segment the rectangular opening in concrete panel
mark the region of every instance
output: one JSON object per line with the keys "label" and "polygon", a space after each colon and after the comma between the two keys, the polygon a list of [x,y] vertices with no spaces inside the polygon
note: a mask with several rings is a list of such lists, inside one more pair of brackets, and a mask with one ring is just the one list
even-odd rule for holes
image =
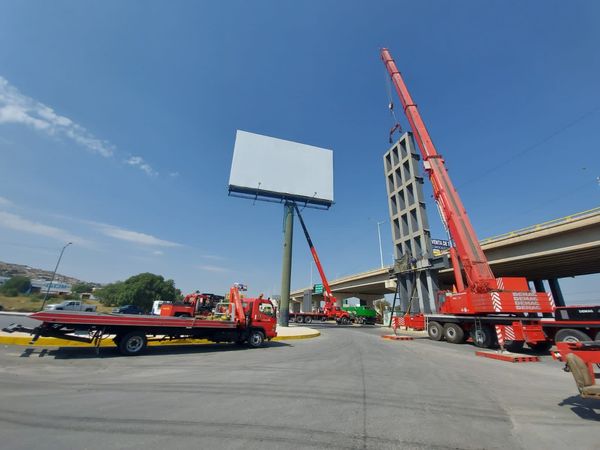
{"label": "rectangular opening in concrete panel", "polygon": [[400,159],[405,159],[408,154],[407,148],[406,145],[406,140],[403,139],[399,141],[400,149]]}
{"label": "rectangular opening in concrete panel", "polygon": [[392,148],[391,154],[392,152],[392,158],[393,166],[394,166],[398,165],[399,161],[398,152],[398,147],[396,146]]}
{"label": "rectangular opening in concrete panel", "polygon": [[397,187],[401,186],[403,182],[402,181],[401,171],[402,170],[398,169],[394,172],[395,179],[395,183]]}
{"label": "rectangular opening in concrete panel", "polygon": [[395,189],[393,175],[389,175],[388,178],[388,191],[389,193],[393,193]]}
{"label": "rectangular opening in concrete panel", "polygon": [[393,221],[394,239],[397,240],[401,238],[400,224],[398,219],[394,219]]}
{"label": "rectangular opening in concrete panel", "polygon": [[408,213],[407,215],[406,213],[401,216],[401,230],[402,236],[405,236],[409,234]]}
{"label": "rectangular opening in concrete panel", "polygon": [[417,237],[414,238],[414,245],[413,249],[414,251],[413,256],[418,257],[420,257],[422,254],[423,253],[422,244],[421,238],[417,236]]}
{"label": "rectangular opening in concrete panel", "polygon": [[396,196],[395,195],[391,195],[390,198],[390,202],[392,213],[392,215],[397,215],[398,213],[398,204],[396,200]]}
{"label": "rectangular opening in concrete panel", "polygon": [[404,189],[402,189],[398,191],[398,206],[400,210],[402,210],[406,209],[406,204],[405,193]]}
{"label": "rectangular opening in concrete panel", "polygon": [[420,230],[420,225],[418,219],[417,213],[417,209],[415,208],[411,210],[410,211],[410,221],[411,219],[410,227],[411,231],[416,232]]}
{"label": "rectangular opening in concrete panel", "polygon": [[398,258],[404,254],[403,251],[402,245],[401,244],[397,244],[396,247],[396,257]]}
{"label": "rectangular opening in concrete panel", "polygon": [[392,170],[391,156],[389,152],[385,157],[385,165],[386,173]]}
{"label": "rectangular opening in concrete panel", "polygon": [[410,164],[409,160],[407,160],[402,164],[403,172],[403,179],[405,180],[409,180],[411,177]]}
{"label": "rectangular opening in concrete panel", "polygon": [[412,183],[406,186],[406,197],[407,207],[409,208],[415,204],[415,197],[413,185]]}

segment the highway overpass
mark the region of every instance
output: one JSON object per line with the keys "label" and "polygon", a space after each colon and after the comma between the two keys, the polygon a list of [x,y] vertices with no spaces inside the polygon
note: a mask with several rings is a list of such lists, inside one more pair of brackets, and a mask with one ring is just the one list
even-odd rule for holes
{"label": "highway overpass", "polygon": [[[549,280],[558,289],[557,278],[600,273],[600,207],[482,240],[481,245],[496,276],[523,276],[533,281]],[[395,292],[395,281],[389,279],[389,266],[355,274],[330,281],[331,289],[340,302],[345,298],[357,297],[370,303],[386,294]],[[451,286],[453,282],[452,269],[446,269],[439,272],[439,283],[442,288]],[[292,301],[301,301],[305,288],[291,292]]]}

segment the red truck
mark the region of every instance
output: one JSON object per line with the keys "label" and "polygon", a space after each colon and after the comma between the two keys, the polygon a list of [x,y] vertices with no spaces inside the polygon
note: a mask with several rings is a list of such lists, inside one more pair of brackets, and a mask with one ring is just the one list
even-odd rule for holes
{"label": "red truck", "polygon": [[[165,339],[182,339],[187,338],[206,339],[216,343],[228,342],[248,345],[255,348],[263,345],[265,341],[276,337],[276,319],[275,308],[269,299],[251,298],[241,299],[237,286],[230,289],[230,300],[222,314],[212,317],[182,317],[93,313],[57,311],[53,312],[41,311],[28,316],[43,323],[35,328],[27,328],[14,323],[2,330],[8,332],[27,332],[33,335],[32,343],[42,336],[51,337],[94,344],[98,348],[103,339],[111,337],[121,353],[128,356],[141,354],[146,348],[149,336]],[[89,337],[80,336],[81,332],[87,332]]]}
{"label": "red truck", "polygon": [[547,350],[556,342],[573,342],[600,339],[600,306],[556,306],[551,293],[531,291],[525,277],[495,277],[484,253],[460,198],[449,176],[444,159],[437,151],[415,103],[388,49],[382,48],[381,57],[395,88],[421,154],[424,166],[432,185],[434,198],[438,206],[443,224],[448,232],[451,244],[449,252],[454,274],[456,289],[451,292],[441,292],[437,314],[408,314],[396,320],[396,325],[427,330],[430,338],[438,341],[443,339],[452,343],[464,343],[470,335],[476,346],[488,348],[497,345],[510,351],[519,351],[525,344],[537,351]]}

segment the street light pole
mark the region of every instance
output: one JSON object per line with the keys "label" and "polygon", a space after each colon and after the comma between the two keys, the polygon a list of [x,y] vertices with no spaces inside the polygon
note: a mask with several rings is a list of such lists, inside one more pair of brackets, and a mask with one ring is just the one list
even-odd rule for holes
{"label": "street light pole", "polygon": [[70,245],[72,245],[72,242],[68,242],[61,250],[60,254],[55,267],[52,277],[45,294],[42,305],[40,310],[43,310],[49,294],[50,289],[54,280],[61,260],[64,252],[66,248]]}
{"label": "street light pole", "polygon": [[380,258],[381,268],[385,267],[384,266],[383,256],[382,247],[381,234],[380,229],[380,225],[385,223],[385,221],[380,221],[382,222],[377,222],[378,238],[379,242]]}

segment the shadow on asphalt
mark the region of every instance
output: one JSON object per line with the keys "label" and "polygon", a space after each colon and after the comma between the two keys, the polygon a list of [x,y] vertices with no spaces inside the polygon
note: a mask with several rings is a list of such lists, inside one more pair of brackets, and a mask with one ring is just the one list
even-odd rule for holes
{"label": "shadow on asphalt", "polygon": [[[59,348],[50,350],[46,349],[28,348],[24,350],[19,356],[23,358],[38,357],[51,357],[55,359],[83,359],[106,358],[115,358],[126,357],[119,353],[116,347],[108,347],[100,348],[98,354],[94,348],[88,347],[61,347]],[[140,356],[178,355],[187,354],[203,354],[219,352],[258,351],[261,349],[253,349],[246,346],[242,346],[233,344],[197,344],[195,345],[184,345],[152,346],[148,347]],[[283,342],[277,341],[266,344],[265,349],[272,347],[290,347],[293,345]]]}
{"label": "shadow on asphalt", "polygon": [[571,411],[583,419],[600,422],[600,400],[586,398],[582,398],[578,395],[569,397],[563,400],[558,406],[565,406],[570,407]]}

